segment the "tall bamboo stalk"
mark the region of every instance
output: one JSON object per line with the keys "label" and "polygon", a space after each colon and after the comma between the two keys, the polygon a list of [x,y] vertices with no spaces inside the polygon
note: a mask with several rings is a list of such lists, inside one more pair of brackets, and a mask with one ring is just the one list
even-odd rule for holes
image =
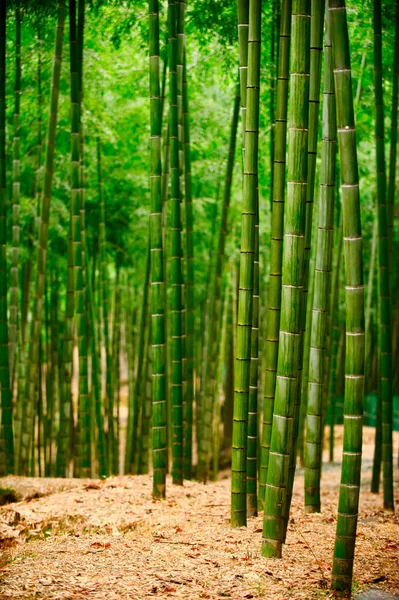
{"label": "tall bamboo stalk", "polygon": [[279,337],[281,302],[281,281],[283,248],[286,152],[288,94],[292,0],[283,0],[281,13],[279,49],[279,61],[277,79],[277,92],[274,161],[272,216],[271,229],[270,272],[268,295],[268,304],[266,316],[265,367],[265,384],[263,414],[263,424],[260,457],[259,490],[258,495],[259,510],[263,509],[268,467],[275,393]]}
{"label": "tall bamboo stalk", "polygon": [[2,410],[1,421],[2,433],[4,437],[6,473],[12,473],[14,469],[14,449],[13,430],[12,397],[10,385],[8,325],[7,310],[7,271],[6,248],[7,241],[6,182],[6,88],[5,84],[6,72],[6,1],[2,0],[0,4],[0,349],[0,371],[1,405]]}
{"label": "tall bamboo stalk", "polygon": [[162,121],[162,98],[160,92],[160,81],[159,70],[160,66],[159,47],[159,11],[158,0],[149,0],[150,45],[149,50],[150,60],[150,100],[151,122],[151,173],[150,178],[151,196],[150,236],[151,242],[151,305],[152,359],[152,409],[153,417],[152,434],[153,456],[153,496],[161,498],[165,497],[167,458],[166,411],[166,391],[165,314],[164,271],[162,213],[162,196],[161,192],[162,174],[161,149]]}
{"label": "tall bamboo stalk", "polygon": [[177,39],[176,35],[177,7],[174,0],[168,0],[169,40],[169,66],[170,126],[170,171],[171,193],[170,201],[171,209],[171,251],[170,262],[171,266],[170,281],[172,289],[172,372],[172,428],[173,432],[172,451],[172,471],[173,483],[182,485],[183,479],[183,373],[182,368],[183,346],[182,336],[183,304],[182,254],[181,233],[180,182],[178,125],[177,86]]}
{"label": "tall bamboo stalk", "polygon": [[337,110],[337,124],[341,171],[341,177],[346,299],[346,354],[344,410],[344,444],[332,578],[332,586],[336,589],[351,589],[359,498],[362,449],[362,426],[364,387],[364,296],[360,210],[359,185],[353,103],[348,30],[345,4],[344,0],[329,0],[334,76]]}
{"label": "tall bamboo stalk", "polygon": [[247,512],[246,507],[246,477],[249,383],[251,359],[251,342],[254,284],[255,234],[257,215],[258,189],[258,146],[259,124],[260,66],[261,32],[261,0],[250,0],[248,42],[248,63],[245,128],[243,198],[242,209],[239,289],[235,378],[232,457],[231,512],[231,524],[236,527],[246,525]]}
{"label": "tall bamboo stalk", "polygon": [[184,155],[184,181],[185,191],[186,237],[186,331],[186,398],[184,422],[184,478],[191,479],[192,474],[192,440],[193,418],[194,384],[194,354],[195,332],[194,255],[193,232],[193,208],[192,195],[191,172],[190,127],[186,56],[185,52],[183,68],[183,91],[182,106]]}
{"label": "tall bamboo stalk", "polygon": [[41,201],[39,239],[37,250],[35,280],[35,291],[30,332],[25,399],[22,422],[19,470],[21,474],[25,474],[28,470],[29,461],[31,452],[34,420],[34,401],[38,375],[38,363],[39,343],[42,320],[42,314],[45,280],[49,222],[53,173],[54,152],[58,107],[59,88],[62,54],[63,36],[65,17],[65,5],[63,0],[58,1],[58,13],[50,104],[50,111],[46,151],[45,170],[43,192]]}
{"label": "tall bamboo stalk", "polygon": [[392,409],[392,343],[391,320],[391,293],[389,261],[389,240],[388,231],[389,215],[387,211],[386,177],[384,143],[384,117],[382,72],[381,1],[375,0],[374,5],[374,70],[375,104],[376,116],[375,123],[377,182],[378,251],[379,269],[378,284],[379,288],[378,309],[378,365],[379,377],[378,394],[382,412],[382,445],[384,510],[394,511],[393,484]]}
{"label": "tall bamboo stalk", "polygon": [[310,0],[293,0],[292,9],[292,38],[290,80],[288,174],[287,175],[287,205],[285,211],[280,333],[275,400],[264,511],[262,555],[267,556],[281,557],[282,545],[285,533],[288,483],[288,471],[292,447],[293,425],[297,396],[298,372],[300,353],[301,325],[301,303],[303,292],[303,279],[305,232],[305,213],[307,194],[308,153],[309,89],[310,50]]}
{"label": "tall bamboo stalk", "polygon": [[11,389],[13,389],[13,385],[15,374],[16,356],[17,350],[19,319],[19,274],[20,228],[20,106],[21,84],[21,23],[20,0],[17,0],[15,9],[16,27],[15,61],[14,112],[13,164],[12,210],[12,263],[10,273],[10,296],[9,319],[9,350]]}
{"label": "tall bamboo stalk", "polygon": [[317,239],[314,278],[314,293],[311,320],[311,330],[306,428],[305,465],[305,512],[320,512],[320,485],[322,454],[324,397],[329,393],[324,385],[327,375],[325,371],[328,348],[327,342],[330,317],[330,290],[331,286],[334,232],[335,171],[336,157],[336,114],[329,15],[327,10],[326,23],[326,36],[324,50],[323,128],[320,183],[320,197],[319,201]]}
{"label": "tall bamboo stalk", "polygon": [[399,3],[397,0],[396,5],[395,36],[395,43],[393,63],[392,98],[391,121],[391,136],[388,185],[387,206],[388,252],[388,256],[390,269],[392,271],[393,232],[393,218],[395,197],[397,142],[398,120],[399,62]]}

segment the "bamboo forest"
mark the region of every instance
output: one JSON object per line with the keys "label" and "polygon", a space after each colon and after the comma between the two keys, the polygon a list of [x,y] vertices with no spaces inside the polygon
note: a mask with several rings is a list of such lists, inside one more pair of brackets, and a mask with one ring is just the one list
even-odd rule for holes
{"label": "bamboo forest", "polygon": [[352,597],[365,600],[399,598],[399,189],[397,168],[399,65],[399,0],[132,0],[0,0],[0,598],[52,599],[263,598],[280,600]]}

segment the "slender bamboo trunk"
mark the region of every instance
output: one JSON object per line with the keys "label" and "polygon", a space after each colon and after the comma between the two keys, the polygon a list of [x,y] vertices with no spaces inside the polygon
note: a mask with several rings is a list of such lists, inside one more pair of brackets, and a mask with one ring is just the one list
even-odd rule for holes
{"label": "slender bamboo trunk", "polygon": [[159,70],[160,66],[159,47],[159,11],[158,0],[150,0],[149,5],[150,35],[150,99],[151,121],[151,206],[150,227],[151,249],[151,312],[152,354],[152,403],[153,421],[152,434],[153,456],[153,496],[161,498],[165,497],[167,461],[166,406],[166,362],[165,339],[165,308],[166,298],[164,288],[163,230],[162,223],[162,192],[161,188],[162,180],[161,145],[162,125],[162,98],[160,90],[160,81]]}
{"label": "slender bamboo trunk", "polygon": [[72,388],[73,370],[74,326],[73,320],[75,305],[73,262],[72,231],[70,226],[68,241],[67,289],[64,328],[61,356],[61,383],[60,406],[60,420],[58,438],[56,464],[56,471],[57,477],[68,477],[68,472],[73,420]]}
{"label": "slender bamboo trunk", "polygon": [[330,290],[331,286],[334,230],[335,172],[336,156],[336,114],[329,15],[327,10],[326,23],[326,35],[324,51],[323,128],[320,183],[320,204],[318,212],[318,223],[314,281],[314,293],[311,320],[311,334],[309,363],[308,396],[306,419],[305,474],[305,512],[320,512],[321,501],[320,496],[320,486],[322,455],[324,398],[328,391],[324,386],[327,376],[325,371],[326,363],[328,331],[330,316]]}
{"label": "slender bamboo trunk", "polygon": [[249,16],[249,0],[237,0],[238,18],[238,40],[239,44],[240,86],[241,110],[242,134],[242,138],[243,152],[244,150],[246,123],[246,112],[247,90],[248,62],[248,56]]}
{"label": "slender bamboo trunk", "polygon": [[180,178],[179,155],[177,89],[178,84],[177,63],[177,39],[176,34],[177,12],[177,6],[174,0],[169,0],[168,4],[169,38],[169,84],[170,108],[170,168],[171,196],[170,200],[171,210],[171,231],[170,282],[172,289],[172,322],[171,326],[172,338],[172,428],[173,432],[172,445],[172,471],[173,483],[180,485],[183,481],[183,370],[182,366],[183,350],[183,342],[182,338],[183,328],[183,293],[182,260],[180,190]]}
{"label": "slender bamboo trunk", "polygon": [[382,422],[382,446],[384,509],[388,511],[394,511],[393,484],[392,413],[392,343],[391,320],[391,293],[389,261],[389,240],[388,231],[389,215],[387,211],[386,177],[384,143],[384,110],[383,101],[381,15],[381,0],[375,0],[374,5],[374,70],[375,104],[376,114],[375,125],[377,172],[377,202],[379,275],[378,282],[379,290],[378,313],[378,349],[379,383],[378,395],[381,406]]}
{"label": "slender bamboo trunk", "polygon": [[355,102],[356,106],[358,106],[360,101],[361,96],[362,88],[363,77],[366,65],[367,58],[367,54],[365,51],[362,55],[362,58],[361,62],[359,75],[356,92]]}
{"label": "slender bamboo trunk", "polygon": [[287,514],[288,469],[292,448],[293,424],[297,399],[298,371],[300,352],[301,324],[301,303],[303,292],[304,249],[305,243],[305,213],[307,194],[308,156],[309,88],[310,53],[310,0],[293,0],[292,9],[292,36],[289,114],[289,136],[287,190],[287,209],[285,213],[280,332],[275,400],[264,511],[262,554],[266,556],[281,557]]}
{"label": "slender bamboo trunk", "polygon": [[398,128],[398,112],[399,68],[399,3],[397,0],[396,5],[395,38],[395,42],[393,66],[392,95],[391,124],[391,136],[388,185],[387,206],[388,253],[389,265],[392,286],[392,265],[393,243],[393,225],[395,197],[396,179],[397,136]]}
{"label": "slender bamboo trunk", "polygon": [[24,409],[23,411],[19,469],[21,475],[27,472],[31,453],[34,416],[34,400],[38,374],[37,366],[38,360],[38,349],[42,320],[42,311],[45,280],[49,222],[53,173],[54,152],[58,107],[59,87],[62,55],[63,35],[65,16],[65,5],[63,0],[58,1],[58,19],[57,23],[50,107],[50,112],[46,150],[46,163],[43,191],[41,203],[40,218],[39,242],[37,248],[34,304],[30,332]]}
{"label": "slender bamboo trunk", "polygon": [[19,271],[20,267],[19,263],[20,243],[20,106],[21,84],[21,23],[20,0],[17,0],[15,9],[16,27],[16,41],[15,52],[14,121],[13,156],[13,176],[12,199],[12,262],[10,274],[10,296],[9,319],[9,355],[10,367],[11,389],[13,392],[14,386],[18,336],[18,328],[20,324],[19,305]]}
{"label": "slender bamboo trunk", "polygon": [[371,243],[371,253],[369,265],[369,269],[366,301],[365,322],[365,358],[366,382],[371,374],[372,350],[372,309],[374,286],[374,281],[376,277],[376,259],[377,251],[378,229],[378,220],[376,219],[374,223],[372,240]]}
{"label": "slender bamboo trunk", "polygon": [[194,384],[194,355],[195,333],[195,308],[194,265],[193,220],[191,173],[190,127],[186,58],[185,53],[183,68],[183,116],[184,169],[185,204],[186,222],[186,337],[186,398],[184,424],[185,428],[184,435],[184,477],[189,480],[192,476],[192,440],[193,418]]}
{"label": "slender bamboo trunk", "polygon": [[329,0],[334,75],[337,109],[337,122],[339,149],[340,153],[343,227],[345,266],[346,308],[346,357],[344,411],[344,442],[337,524],[332,575],[332,588],[337,589],[351,589],[360,486],[362,447],[362,432],[364,384],[364,296],[359,187],[351,75],[350,64],[350,55],[345,0]]}
{"label": "slender bamboo trunk", "polygon": [[338,241],[336,249],[336,256],[332,287],[331,300],[330,335],[328,343],[329,347],[329,351],[326,368],[327,380],[325,388],[329,398],[330,408],[330,427],[329,450],[329,459],[332,463],[334,459],[334,429],[336,418],[336,399],[337,377],[337,368],[338,352],[340,336],[339,307],[339,296],[341,273],[341,268],[343,244],[342,223],[340,219],[338,234]]}
{"label": "slender bamboo trunk", "polygon": [[233,426],[231,503],[231,523],[234,527],[246,525],[247,514],[246,505],[246,478],[249,385],[251,358],[251,342],[254,284],[254,263],[256,247],[255,229],[257,220],[258,187],[258,145],[259,123],[260,67],[261,32],[261,0],[250,0],[249,13],[248,48],[248,66],[246,100],[244,159],[244,177],[242,211],[238,313]]}
{"label": "slender bamboo trunk", "polygon": [[4,436],[5,460],[7,473],[14,473],[14,449],[13,428],[12,397],[10,385],[9,352],[9,343],[7,309],[7,271],[6,248],[7,241],[6,180],[6,88],[5,84],[6,74],[6,1],[2,0],[0,4],[0,346],[1,350],[0,355],[1,420],[1,425]]}
{"label": "slender bamboo trunk", "polygon": [[287,116],[291,24],[292,0],[283,0],[280,25],[279,60],[277,86],[276,121],[273,186],[273,198],[271,232],[270,273],[266,322],[265,360],[266,364],[262,438],[261,444],[260,457],[259,491],[258,495],[259,509],[263,510],[268,468],[275,393],[279,339],[281,300],[281,283],[284,225],[285,171],[286,163],[286,150]]}
{"label": "slender bamboo trunk", "polygon": [[[304,258],[302,278],[303,291],[300,309],[301,329],[298,370],[298,381],[294,411],[293,436],[289,467],[285,525],[287,529],[291,503],[296,465],[298,436],[301,404],[303,387],[307,391],[307,380],[303,381],[304,371],[303,367],[304,355],[307,350],[305,343],[307,322],[307,308],[308,302],[312,302],[309,292],[309,281],[314,284],[313,278],[309,277],[313,223],[313,214],[316,164],[320,97],[321,69],[323,42],[323,29],[325,5],[324,0],[311,0],[310,64],[309,107],[308,165],[306,193],[305,226],[305,239]],[[309,372],[307,368],[305,373],[307,378]]]}
{"label": "slender bamboo trunk", "polygon": [[[92,392],[95,409],[95,413],[97,433],[98,461],[98,472],[100,477],[106,477],[108,473],[106,442],[104,424],[104,411],[101,384],[101,350],[99,345],[98,326],[98,320],[93,292],[93,288],[91,284],[90,270],[87,269],[88,276],[87,280],[88,284],[87,288],[88,294],[89,323],[90,327],[91,360],[92,378]],[[88,260],[86,253],[86,261]]]}

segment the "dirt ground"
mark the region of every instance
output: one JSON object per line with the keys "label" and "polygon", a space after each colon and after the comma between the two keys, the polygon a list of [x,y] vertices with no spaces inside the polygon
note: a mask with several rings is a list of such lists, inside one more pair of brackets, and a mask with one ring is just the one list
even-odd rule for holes
{"label": "dirt ground", "polygon": [[[151,480],[150,476],[130,477],[114,477],[102,482],[94,480],[46,480],[10,478],[0,479],[0,487],[23,488],[22,497],[27,499],[0,507],[0,598],[53,599],[132,599],[169,598],[193,600],[203,598],[231,598],[306,599],[334,597],[329,589],[336,518],[340,464],[324,465],[322,485],[323,505],[321,514],[303,515],[303,472],[298,469],[294,494],[292,516],[282,560],[263,559],[260,552],[262,517],[250,519],[247,528],[231,529],[229,522],[230,482],[228,473],[222,473],[219,481],[205,485],[187,481],[183,487],[175,487],[168,479],[167,500],[155,502],[151,497]],[[373,430],[365,428],[365,452],[354,578],[354,595],[362,599],[365,590],[376,590],[377,598],[399,598],[399,519],[397,515],[383,515],[381,495],[377,497],[368,491],[370,483]],[[399,512],[399,491],[396,485],[396,505]],[[342,429],[337,428],[338,445],[342,438]],[[399,443],[399,435],[395,433],[395,450]]]}

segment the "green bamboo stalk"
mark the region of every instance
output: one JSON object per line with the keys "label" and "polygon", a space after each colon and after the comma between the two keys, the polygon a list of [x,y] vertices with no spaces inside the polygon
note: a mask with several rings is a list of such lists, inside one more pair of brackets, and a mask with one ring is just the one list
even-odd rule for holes
{"label": "green bamboo stalk", "polygon": [[251,339],[254,285],[254,263],[256,247],[255,229],[257,218],[258,186],[258,145],[259,123],[260,65],[261,31],[261,0],[250,0],[249,13],[248,48],[248,65],[245,128],[244,161],[244,176],[242,209],[239,290],[234,401],[232,461],[231,506],[231,523],[234,527],[246,525],[247,512],[246,507],[246,477],[249,385],[251,358]]}
{"label": "green bamboo stalk", "polygon": [[145,360],[143,373],[142,390],[141,421],[139,440],[139,454],[137,462],[137,470],[138,474],[148,474],[150,467],[150,440],[152,409],[152,358],[151,354],[152,324],[148,314],[149,326],[147,332],[147,339],[145,347]]}
{"label": "green bamboo stalk", "polygon": [[329,346],[329,355],[326,368],[327,378],[326,391],[328,392],[330,405],[330,428],[329,451],[329,459],[332,463],[334,459],[334,431],[336,412],[337,367],[338,353],[340,334],[339,311],[339,293],[342,257],[343,244],[342,223],[340,222],[338,234],[338,243],[336,249],[336,256],[335,267],[333,277],[331,300],[331,317],[330,321],[332,329],[330,333]]}
{"label": "green bamboo stalk", "polygon": [[[33,239],[37,240],[37,232],[39,228],[38,222],[40,211],[40,200],[43,186],[42,183],[43,176],[42,161],[43,139],[42,130],[42,106],[43,102],[42,89],[41,60],[41,38],[40,29],[38,26],[37,37],[37,146],[35,176],[32,187],[32,197],[35,201],[35,211],[31,218],[31,222],[29,228],[30,233],[29,242],[29,257],[23,271],[22,294],[21,319],[21,325],[22,341],[21,352],[26,353],[27,329],[28,314],[30,306],[33,263],[31,255],[34,246]],[[22,359],[25,364],[26,361],[25,355]],[[16,458],[20,453],[16,451]]]}
{"label": "green bamboo stalk", "polygon": [[320,496],[320,486],[322,455],[324,398],[328,392],[323,385],[328,376],[325,371],[328,348],[327,344],[330,313],[330,293],[332,273],[334,226],[335,175],[336,153],[336,114],[329,15],[327,11],[326,22],[326,36],[324,50],[323,127],[320,184],[320,204],[318,212],[318,222],[314,282],[314,293],[311,320],[311,334],[309,363],[308,396],[306,419],[305,472],[305,512],[320,512],[321,501]]}
{"label": "green bamboo stalk", "polygon": [[151,254],[150,246],[148,246],[145,276],[143,291],[142,306],[141,310],[140,329],[138,344],[137,369],[133,400],[133,408],[130,427],[131,435],[127,442],[125,456],[125,473],[135,473],[137,469],[138,443],[139,439],[140,411],[143,404],[143,383],[145,376],[144,366],[146,354],[146,349],[148,322],[148,296],[149,294]]}
{"label": "green bamboo stalk", "polygon": [[49,222],[53,173],[54,149],[57,119],[59,88],[62,54],[63,35],[65,16],[65,5],[63,0],[58,1],[58,18],[57,23],[50,107],[50,112],[46,150],[45,172],[40,214],[39,242],[37,248],[34,304],[30,332],[25,399],[22,422],[19,469],[21,475],[28,471],[29,460],[31,453],[34,416],[34,391],[37,385],[37,377],[38,349],[42,320],[42,311],[45,280]]}
{"label": "green bamboo stalk", "polygon": [[375,0],[374,5],[374,72],[375,106],[376,113],[375,126],[377,173],[377,193],[378,247],[379,273],[378,282],[379,290],[378,313],[378,352],[379,380],[378,393],[382,411],[382,446],[384,509],[388,511],[394,511],[393,484],[392,412],[392,343],[391,320],[391,293],[389,261],[389,241],[388,232],[389,214],[387,208],[386,179],[384,144],[384,111],[383,100],[381,18],[381,0]]}
{"label": "green bamboo stalk", "polygon": [[[99,345],[98,324],[98,318],[96,310],[93,289],[91,283],[90,270],[87,265],[88,278],[87,295],[89,316],[91,355],[92,383],[92,391],[95,408],[95,412],[97,435],[98,461],[98,473],[101,478],[106,477],[109,472],[107,462],[107,454],[104,424],[104,411],[101,384],[101,350]],[[86,264],[88,259],[86,252]]]}
{"label": "green bamboo stalk", "polygon": [[242,140],[244,150],[246,123],[247,82],[248,72],[248,57],[249,15],[249,0],[237,0],[238,18],[238,31],[239,53],[240,92],[241,104]]}
{"label": "green bamboo stalk", "polygon": [[165,497],[167,458],[166,416],[166,386],[165,309],[166,298],[165,294],[163,245],[162,208],[162,173],[161,150],[162,118],[162,98],[160,89],[159,24],[159,7],[158,0],[149,0],[150,46],[149,50],[150,58],[150,100],[151,122],[151,205],[150,228],[151,250],[151,323],[152,345],[152,406],[153,418],[152,435],[153,457],[153,497]]}
{"label": "green bamboo stalk", "polygon": [[270,273],[266,319],[265,362],[265,383],[263,417],[262,436],[260,455],[259,489],[258,496],[259,510],[263,510],[268,467],[276,382],[281,303],[281,284],[284,220],[285,175],[288,90],[292,0],[283,0],[280,20],[279,61],[277,79],[276,122],[274,160],[272,221],[271,227]]}
{"label": "green bamboo stalk", "polygon": [[64,328],[64,333],[62,341],[61,360],[60,418],[57,449],[56,466],[56,473],[57,477],[68,477],[70,448],[72,433],[73,417],[72,394],[73,364],[74,334],[74,318],[75,301],[74,284],[73,261],[72,230],[70,226],[68,241],[67,289]]}
{"label": "green bamboo stalk", "polygon": [[[366,375],[370,375],[371,375],[372,342],[372,306],[374,286],[374,281],[376,277],[376,257],[377,251],[378,229],[378,220],[375,220],[373,230],[373,234],[371,244],[371,254],[370,258],[368,279],[366,303],[365,320],[365,342],[366,346],[365,357],[365,361]],[[366,376],[366,381],[369,378]]]}
{"label": "green bamboo stalk", "polygon": [[135,360],[136,356],[135,351],[135,323],[136,311],[133,307],[133,295],[131,287],[126,290],[126,297],[124,317],[125,323],[126,349],[128,373],[128,412],[126,434],[124,472],[126,475],[130,472],[128,468],[130,462],[132,443],[133,414],[134,408],[134,395],[135,373]]}
{"label": "green bamboo stalk", "polygon": [[115,267],[116,275],[114,299],[113,329],[112,342],[113,346],[112,353],[113,364],[112,366],[113,376],[112,374],[114,401],[113,403],[114,409],[114,445],[112,454],[113,462],[111,466],[113,475],[119,475],[120,449],[120,386],[121,388],[120,373],[121,333],[121,284],[120,280],[121,276],[122,250],[118,249],[116,255],[116,262]]}
{"label": "green bamboo stalk", "polygon": [[297,393],[301,330],[301,301],[303,293],[303,278],[305,231],[305,208],[307,195],[309,95],[310,41],[310,0],[293,0],[292,9],[292,38],[290,80],[288,169],[287,178],[287,207],[285,212],[280,331],[275,399],[269,461],[269,465],[265,496],[262,553],[265,556],[281,557],[281,553],[285,530],[288,481],[288,471],[292,447],[293,425]]}
{"label": "green bamboo stalk", "polygon": [[184,424],[185,428],[184,435],[184,477],[190,480],[192,476],[192,455],[194,384],[194,354],[195,332],[195,311],[194,261],[193,226],[193,208],[192,195],[191,172],[190,129],[186,56],[185,54],[183,68],[183,131],[184,153],[184,185],[185,189],[186,239],[186,284],[185,288],[186,294],[186,373],[186,398]]}
{"label": "green bamboo stalk", "polygon": [[213,427],[213,445],[212,468],[212,477],[213,481],[217,481],[219,469],[220,449],[220,433],[223,385],[223,369],[225,362],[226,340],[227,314],[227,308],[229,292],[225,288],[223,292],[222,309],[220,315],[220,327],[219,350],[217,354],[217,359],[218,363],[217,368],[217,373],[215,389],[215,395],[213,403],[214,408]]}
{"label": "green bamboo stalk", "polygon": [[70,0],[69,5],[70,64],[71,92],[71,157],[72,161],[71,178],[71,228],[75,305],[76,331],[79,357],[78,362],[78,403],[79,435],[79,466],[80,476],[90,477],[91,473],[90,407],[88,384],[88,371],[86,325],[86,309],[83,272],[82,230],[80,162],[80,108],[77,51],[76,0]]}
{"label": "green bamboo stalk", "polygon": [[[276,38],[279,40],[280,32],[280,26],[278,26],[278,4],[277,0],[272,0],[272,13],[270,25],[270,62],[269,85],[269,103],[270,125],[270,139],[269,143],[270,151],[270,208],[273,209],[274,163],[276,124],[275,96],[276,78],[276,58],[275,56],[279,51],[277,46],[277,53],[275,52]],[[275,35],[278,31],[278,37]]]}
{"label": "green bamboo stalk", "polygon": [[12,262],[10,274],[10,296],[9,319],[9,352],[11,387],[12,391],[15,375],[15,371],[19,321],[19,274],[20,228],[20,106],[21,84],[21,23],[20,0],[17,0],[15,9],[16,29],[15,61],[14,110],[13,166],[12,207]]}
{"label": "green bamboo stalk", "polygon": [[9,343],[7,309],[7,271],[6,248],[7,243],[6,178],[6,88],[5,84],[6,72],[6,1],[2,0],[0,4],[0,346],[1,350],[0,355],[1,420],[1,424],[4,438],[6,473],[14,473],[14,449],[12,403],[12,395],[10,385],[9,352]]}
{"label": "green bamboo stalk", "polygon": [[247,456],[246,464],[247,476],[246,488],[247,492],[247,517],[253,517],[257,516],[257,479],[258,471],[257,467],[258,453],[258,378],[259,371],[258,364],[259,340],[259,195],[257,189],[256,211],[254,264],[253,287],[252,315],[251,350],[248,404]]}
{"label": "green bamboo stalk", "polygon": [[239,89],[237,84],[235,97],[230,136],[228,157],[226,171],[221,218],[218,236],[215,271],[210,293],[207,294],[211,299],[210,303],[207,351],[207,362],[206,369],[203,375],[206,377],[201,417],[201,432],[199,437],[197,479],[206,483],[208,478],[209,462],[211,454],[212,432],[213,428],[212,424],[214,411],[213,402],[217,380],[217,357],[219,345],[219,330],[222,301],[221,293],[223,273],[225,262],[225,249],[232,184],[240,102]]}
{"label": "green bamboo stalk", "polygon": [[107,424],[107,459],[109,468],[111,469],[113,462],[114,428],[113,413],[112,363],[110,334],[109,327],[109,308],[108,285],[107,260],[106,252],[107,246],[105,218],[105,205],[103,189],[102,166],[102,145],[99,135],[97,138],[97,165],[98,187],[100,213],[99,234],[100,266],[99,291],[100,307],[100,318],[102,335],[101,338],[105,346],[106,356],[106,382],[105,405],[105,417]]}
{"label": "green bamboo stalk", "polygon": [[397,0],[396,5],[395,36],[395,44],[393,62],[392,97],[391,120],[391,136],[388,186],[387,205],[388,253],[389,264],[391,273],[390,274],[392,281],[392,263],[393,241],[393,218],[395,197],[396,179],[397,136],[398,128],[398,112],[399,70],[399,3]]}
{"label": "green bamboo stalk", "polygon": [[171,322],[172,344],[172,379],[171,383],[172,395],[172,473],[173,483],[180,485],[183,481],[183,368],[182,364],[183,352],[183,293],[182,260],[180,192],[179,144],[178,133],[178,109],[177,36],[176,32],[177,14],[177,6],[175,0],[168,0],[169,61],[170,133],[170,170],[171,196],[169,201],[171,206],[171,245],[170,268],[170,283],[172,290]]}
{"label": "green bamboo stalk", "polygon": [[[308,163],[307,188],[305,216],[305,239],[304,258],[302,278],[303,291],[300,308],[301,316],[301,333],[299,350],[298,379],[297,394],[294,411],[293,438],[290,459],[288,481],[285,528],[288,526],[289,513],[291,504],[297,456],[297,445],[302,395],[302,389],[307,390],[307,382],[304,378],[304,355],[307,351],[305,344],[307,320],[307,308],[308,302],[312,302],[312,298],[309,292],[309,280],[313,286],[314,281],[309,276],[309,270],[311,254],[311,245],[313,225],[313,215],[317,146],[320,97],[321,71],[323,40],[323,29],[325,5],[324,0],[311,0],[310,62],[309,109]],[[308,377],[308,369],[305,376]],[[310,336],[308,336],[309,343],[310,345]]]}
{"label": "green bamboo stalk", "polygon": [[332,588],[351,590],[360,486],[362,447],[362,426],[364,387],[364,296],[360,210],[359,185],[356,145],[348,31],[345,2],[341,0],[329,0],[334,76],[337,110],[337,123],[341,170],[343,230],[345,266],[346,306],[346,352],[344,414],[344,444],[332,576]]}

